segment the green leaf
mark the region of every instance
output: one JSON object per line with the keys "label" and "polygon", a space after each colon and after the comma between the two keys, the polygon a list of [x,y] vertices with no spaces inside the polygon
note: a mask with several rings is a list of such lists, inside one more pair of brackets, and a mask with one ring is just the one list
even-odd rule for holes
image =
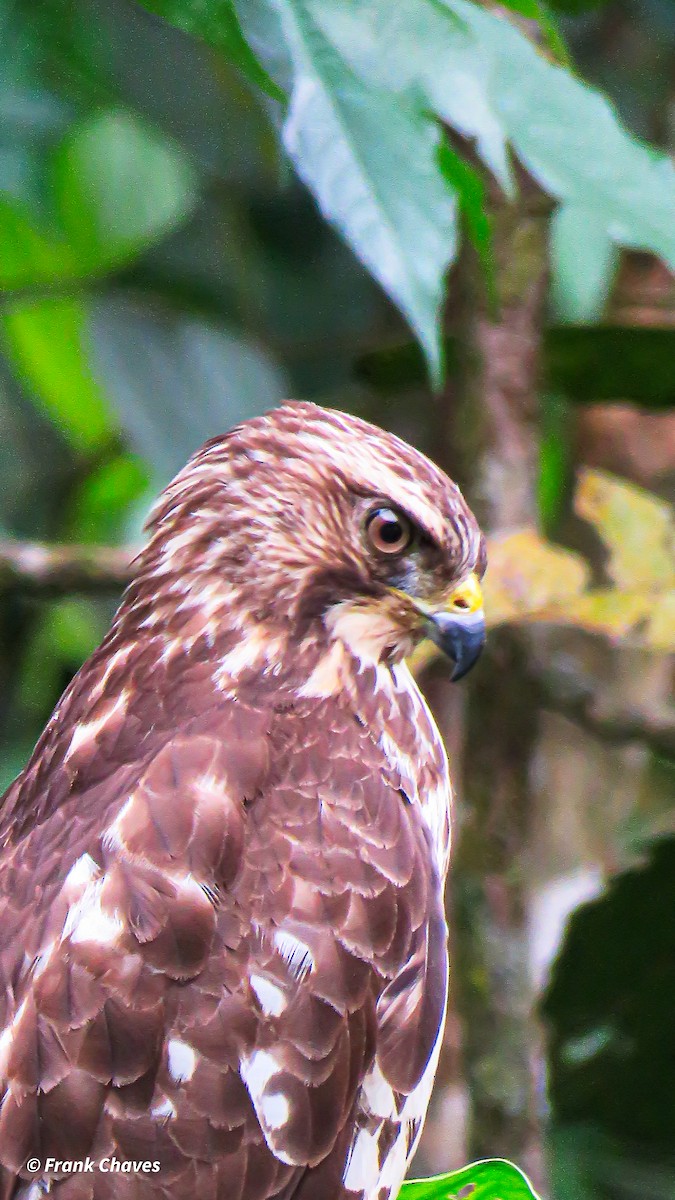
{"label": "green leaf", "polygon": [[262,67],[243,36],[235,8],[231,0],[141,0],[145,7],[185,32],[194,35],[220,51],[239,69],[249,82],[277,100],[284,100],[284,93]]}
{"label": "green leaf", "polygon": [[68,279],[77,275],[79,267],[76,254],[64,240],[56,238],[51,239],[35,230],[27,215],[15,201],[0,196],[0,285],[6,289],[17,289],[50,283],[60,279]]}
{"label": "green leaf", "polygon": [[545,190],[560,200],[592,210],[601,216],[610,237],[619,243],[658,254],[675,267],[675,168],[667,156],[636,140],[622,126],[607,98],[564,69],[549,62],[525,36],[508,22],[468,0],[439,0],[448,10],[467,24],[490,60],[490,91],[504,128],[520,159]]}
{"label": "green leaf", "polygon": [[73,128],[56,152],[52,171],[53,197],[61,223],[60,231],[38,229],[25,209],[7,197],[0,197],[0,285],[9,289],[28,288],[87,278],[125,263],[175,227],[189,214],[197,198],[195,176],[180,149],[133,117],[119,111],[100,113]]}
{"label": "green leaf", "polygon": [[464,136],[475,139],[480,156],[508,193],[512,191],[513,183],[503,127],[489,92],[489,60],[465,21],[442,9],[434,0],[398,0],[394,6],[389,0],[305,0],[304,7],[340,56],[368,87],[383,90],[421,111],[430,111]]}
{"label": "green leaf", "polygon": [[555,393],[545,393],[540,400],[540,425],[539,474],[537,492],[538,509],[543,528],[548,531],[555,525],[562,512],[571,465],[571,448],[569,408],[564,398]]}
{"label": "green leaf", "polygon": [[434,383],[441,378],[440,316],[446,270],[456,251],[455,201],[442,176],[438,162],[440,131],[427,115],[402,100],[395,104],[383,90],[367,88],[335,49],[314,20],[309,6],[298,0],[265,0],[281,15],[285,39],[294,59],[295,75],[289,111],[284,130],[284,142],[298,173],[317,198],[325,216],[340,230],[360,258],[406,316],[423,346]]}
{"label": "green leaf", "polygon": [[292,89],[294,69],[292,56],[284,38],[281,13],[271,4],[254,0],[234,0],[243,33],[248,43],[270,76],[282,91],[285,98],[289,95]]}
{"label": "green leaf", "polygon": [[524,1173],[511,1162],[501,1159],[490,1159],[474,1163],[457,1171],[430,1179],[408,1181],[404,1183],[399,1194],[399,1200],[455,1200],[459,1195],[470,1196],[472,1200],[538,1200],[537,1195]]}
{"label": "green leaf", "polygon": [[105,443],[114,432],[115,427],[109,416],[105,400],[90,370],[86,337],[85,315],[81,303],[65,299],[13,304],[4,311],[0,324],[0,336],[17,375],[73,446],[79,451],[90,451]]}
{"label": "green leaf", "polygon": [[69,540],[82,544],[112,545],[127,540],[129,519],[136,506],[146,495],[149,484],[148,472],[142,460],[127,452],[122,452],[97,466],[83,481],[69,507],[65,524],[65,534]]}
{"label": "green leaf", "polygon": [[537,22],[541,29],[549,49],[558,61],[567,67],[571,66],[567,48],[556,23],[546,5],[537,0],[505,0],[505,7],[529,20]]}
{"label": "green leaf", "polygon": [[108,614],[93,599],[81,597],[68,597],[51,603],[41,611],[28,645],[20,681],[18,703],[23,712],[24,720],[43,719],[44,711],[50,709],[63,687],[63,678],[72,675],[101,640],[106,631]]}
{"label": "green leaf", "polygon": [[196,200],[196,183],[194,174],[182,152],[172,142],[148,128],[135,117],[120,111],[98,114],[79,125],[65,140],[56,156],[53,175],[55,199],[64,228],[82,269],[94,271],[120,264],[151,244],[186,218]]}
{"label": "green leaf", "polygon": [[[367,86],[410,101],[420,110],[430,110],[464,135],[475,136],[481,157],[504,183],[504,171],[498,164],[507,138],[535,178],[556,198],[593,212],[603,222],[606,236],[624,244],[655,251],[675,263],[675,170],[667,157],[634,139],[622,126],[608,100],[569,71],[551,62],[514,24],[467,0],[400,0],[394,8],[387,0],[305,0],[305,6],[331,43]],[[536,0],[514,0],[513,6],[542,21],[545,13]]]}
{"label": "green leaf", "polygon": [[617,249],[608,232],[605,214],[596,210],[569,202],[558,209],[552,221],[551,236],[553,302],[558,316],[564,321],[577,322],[593,322],[601,317],[607,301],[618,261]]}
{"label": "green leaf", "polygon": [[[673,1044],[672,1000],[675,978],[675,839],[671,830],[639,848],[639,861],[611,878],[605,891],[570,914],[541,1007],[547,1030],[550,1098],[556,1141],[562,1134],[565,1146],[556,1146],[550,1190],[555,1197],[622,1197],[626,1200],[668,1200],[675,1195],[675,1163],[672,1156],[674,1115],[672,1073],[663,1067]],[[672,808],[673,770],[663,785],[664,818]],[[638,807],[642,815],[656,803],[653,791],[648,805]],[[636,709],[641,712],[640,697],[635,695]],[[613,851],[613,866],[616,870],[617,850]]]}
{"label": "green leaf", "polygon": [[496,285],[494,263],[492,228],[488,207],[485,185],[477,171],[467,162],[444,140],[442,145],[439,159],[445,178],[455,191],[459,201],[461,212],[465,219],[469,238],[480,259],[488,290],[489,300],[492,306],[496,306]]}
{"label": "green leaf", "polygon": [[675,407],[675,330],[663,328],[612,326],[578,327],[554,327],[546,333],[547,370],[551,383],[574,402],[593,403],[605,400],[629,402],[657,411]]}

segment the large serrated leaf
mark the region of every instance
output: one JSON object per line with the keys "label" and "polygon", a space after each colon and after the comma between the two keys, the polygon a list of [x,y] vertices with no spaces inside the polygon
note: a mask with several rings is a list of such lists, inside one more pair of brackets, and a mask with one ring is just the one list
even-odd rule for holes
{"label": "large serrated leaf", "polygon": [[476,1162],[457,1171],[430,1179],[414,1180],[404,1183],[399,1194],[399,1200],[456,1200],[460,1195],[475,1200],[538,1200],[537,1194],[524,1173],[510,1161],[501,1159],[490,1159]]}
{"label": "large serrated leaf", "polygon": [[242,73],[250,82],[278,100],[283,99],[283,92],[264,70],[243,36],[232,0],[143,0],[144,7],[186,32],[195,35],[223,53]]}
{"label": "large serrated leaf", "polygon": [[[675,170],[667,157],[639,142],[624,129],[608,101],[567,69],[554,63],[508,20],[469,0],[329,0],[232,0],[241,29],[267,68],[291,90],[290,110],[284,129],[285,144],[296,167],[322,208],[408,319],[423,347],[434,378],[439,379],[441,359],[438,330],[445,272],[455,253],[454,189],[450,175],[443,176],[437,162],[439,121],[474,139],[479,155],[508,191],[511,187],[508,147],[512,147],[537,181],[567,208],[558,230],[569,233],[571,215],[583,213],[583,227],[596,250],[596,269],[586,294],[571,296],[571,306],[584,314],[598,308],[611,271],[612,243],[645,248],[675,263]],[[194,0],[151,0],[149,6],[203,37],[213,37],[220,10]],[[539,0],[512,0],[511,7],[538,18],[559,56],[564,49]]]}
{"label": "large serrated leaf", "polygon": [[618,243],[655,252],[675,266],[675,168],[667,156],[638,141],[623,127],[608,99],[567,70],[550,62],[532,42],[507,21],[468,0],[439,0],[455,17],[459,17],[472,30],[490,60],[489,91],[505,132],[519,157],[548,193],[562,201],[590,208],[601,215],[609,235]]}
{"label": "large serrated leaf", "polygon": [[438,165],[440,130],[424,112],[404,102],[394,103],[384,90],[367,88],[332,45],[315,22],[308,5],[300,0],[264,0],[279,14],[295,68],[294,86],[284,132],[284,142],[299,174],[317,198],[324,214],[339,230],[406,316],[425,350],[433,379],[438,382],[441,372],[440,317],[446,270],[456,250],[456,203]]}
{"label": "large serrated leaf", "polygon": [[465,21],[446,12],[432,0],[398,0],[395,6],[388,0],[305,0],[313,19],[342,58],[369,87],[381,88],[393,97],[405,98],[420,110],[429,110],[466,137],[475,138],[479,154],[507,191],[512,190],[512,178],[503,126],[489,94],[489,59]]}
{"label": "large serrated leaf", "polygon": [[553,302],[558,316],[564,321],[579,322],[593,322],[601,317],[607,301],[618,262],[618,250],[608,232],[605,215],[592,207],[575,203],[562,204],[554,215],[552,223],[551,242],[553,286]]}

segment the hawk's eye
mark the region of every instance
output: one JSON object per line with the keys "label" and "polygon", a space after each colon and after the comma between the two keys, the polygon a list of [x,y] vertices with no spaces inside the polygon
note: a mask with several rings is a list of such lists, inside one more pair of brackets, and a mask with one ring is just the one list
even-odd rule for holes
{"label": "hawk's eye", "polygon": [[370,543],[378,553],[386,555],[399,555],[409,548],[413,539],[413,528],[408,518],[393,509],[382,507],[371,513],[367,521],[366,530]]}

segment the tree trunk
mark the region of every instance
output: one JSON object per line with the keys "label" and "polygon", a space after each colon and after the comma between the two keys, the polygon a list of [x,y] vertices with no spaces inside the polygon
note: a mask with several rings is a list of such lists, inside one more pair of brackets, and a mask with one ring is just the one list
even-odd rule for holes
{"label": "tree trunk", "polygon": [[[536,702],[527,678],[526,647],[515,632],[492,633],[484,658],[465,691],[463,765],[455,827],[456,840],[450,894],[456,1004],[463,1031],[463,1057],[470,1102],[467,1152],[472,1158],[503,1156],[516,1160],[540,1180],[542,1156],[538,1126],[535,1075],[538,1058],[529,973],[523,852],[532,820],[530,761],[537,734]],[[461,362],[459,377],[438,411],[443,465],[457,478],[485,530],[494,534],[537,523],[538,421],[538,378],[545,303],[547,213],[534,196],[532,205],[494,207],[495,311],[491,311],[481,270],[468,252],[457,270],[460,300],[457,334]],[[433,704],[444,733],[458,722],[451,686],[436,676],[430,683]]]}

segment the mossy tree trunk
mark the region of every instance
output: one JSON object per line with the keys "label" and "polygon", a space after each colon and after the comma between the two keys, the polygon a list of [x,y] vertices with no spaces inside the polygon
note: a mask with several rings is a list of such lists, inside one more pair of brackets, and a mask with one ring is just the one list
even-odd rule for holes
{"label": "mossy tree trunk", "polygon": [[[532,997],[529,979],[524,851],[532,818],[531,761],[537,735],[537,708],[528,677],[526,647],[515,632],[493,632],[484,658],[465,688],[462,760],[450,894],[455,1001],[462,1025],[464,1066],[470,1101],[467,1153],[473,1158],[501,1155],[518,1161],[540,1179],[542,1160],[536,1097],[537,1049],[533,1044]],[[489,304],[484,278],[475,258],[467,252],[457,271],[460,302],[456,331],[461,360],[459,376],[439,406],[439,438],[444,464],[462,486],[484,529],[493,534],[537,523],[539,370],[544,317],[547,251],[547,213],[536,196],[521,206],[494,207],[495,305]],[[442,724],[456,726],[456,700],[437,672],[428,689]]]}

